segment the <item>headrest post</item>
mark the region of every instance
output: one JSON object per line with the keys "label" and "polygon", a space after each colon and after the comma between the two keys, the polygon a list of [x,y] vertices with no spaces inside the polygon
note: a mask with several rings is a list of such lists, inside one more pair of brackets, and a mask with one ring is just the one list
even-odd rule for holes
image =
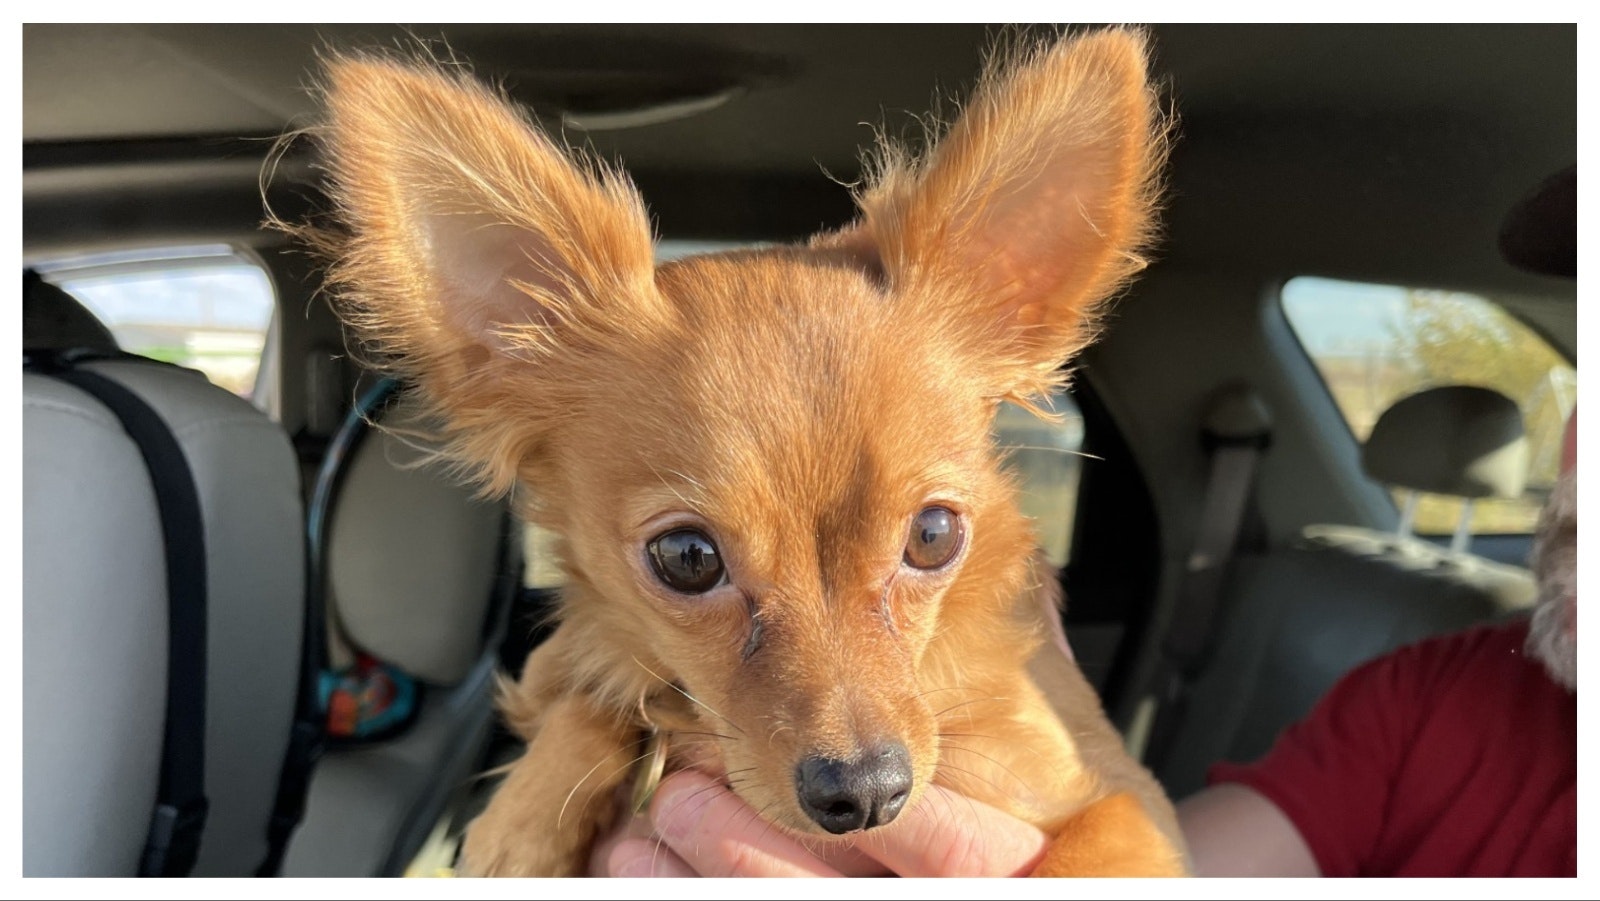
{"label": "headrest post", "polygon": [[1407,488],[1400,520],[1395,531],[1396,536],[1401,539],[1408,539],[1412,536],[1419,498],[1419,492]]}
{"label": "headrest post", "polygon": [[1473,498],[1465,498],[1452,540],[1451,549],[1452,554],[1463,554],[1467,552],[1471,539],[1471,523],[1475,502]]}

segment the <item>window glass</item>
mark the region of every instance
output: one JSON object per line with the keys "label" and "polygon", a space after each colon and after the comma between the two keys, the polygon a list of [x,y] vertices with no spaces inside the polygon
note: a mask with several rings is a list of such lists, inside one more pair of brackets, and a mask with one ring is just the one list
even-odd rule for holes
{"label": "window glass", "polygon": [[226,247],[192,247],[88,256],[36,264],[41,275],[75,297],[107,326],[123,350],[199,370],[212,382],[245,398],[252,398],[275,308],[275,297],[271,281],[261,267]]}
{"label": "window glass", "polygon": [[[1531,532],[1545,493],[1557,475],[1563,427],[1576,402],[1576,371],[1546,340],[1495,302],[1473,294],[1298,277],[1287,282],[1282,293],[1283,308],[1292,327],[1317,368],[1357,441],[1365,440],[1379,415],[1396,401],[1423,389],[1445,385],[1472,385],[1498,390],[1520,405],[1530,442],[1531,459],[1527,493],[1520,499],[1482,499],[1473,505],[1471,528],[1474,534],[1511,534]],[[1441,535],[1453,532],[1463,507],[1459,499],[1423,494],[1418,503],[1416,529],[1419,534]]]}
{"label": "window glass", "polygon": [[1064,568],[1069,559],[1081,472],[1084,429],[1081,413],[1069,395],[1058,394],[1051,397],[1049,407],[1059,419],[1054,422],[1042,420],[1029,411],[1009,403],[1003,403],[996,417],[995,430],[997,443],[1006,451],[1007,466],[1020,479],[1022,512],[1034,519],[1039,544],[1053,565]]}

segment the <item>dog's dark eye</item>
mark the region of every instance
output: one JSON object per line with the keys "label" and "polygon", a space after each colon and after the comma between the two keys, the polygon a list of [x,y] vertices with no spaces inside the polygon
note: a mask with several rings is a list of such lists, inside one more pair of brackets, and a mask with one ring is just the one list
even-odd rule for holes
{"label": "dog's dark eye", "polygon": [[949,563],[955,556],[960,547],[962,534],[960,516],[947,508],[935,506],[922,510],[915,519],[910,528],[904,558],[906,563],[915,568],[925,570],[937,569]]}
{"label": "dog's dark eye", "polygon": [[714,588],[722,581],[724,568],[717,547],[705,534],[697,530],[684,528],[667,532],[651,540],[646,547],[656,576],[667,586],[677,591],[689,594],[700,594]]}

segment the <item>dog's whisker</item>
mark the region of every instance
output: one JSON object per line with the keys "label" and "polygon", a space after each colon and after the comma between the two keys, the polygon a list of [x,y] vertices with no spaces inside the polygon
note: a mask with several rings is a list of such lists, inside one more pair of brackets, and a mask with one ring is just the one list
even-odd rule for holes
{"label": "dog's whisker", "polygon": [[681,479],[704,492],[706,487],[699,481],[677,469],[668,469],[666,472]]}
{"label": "dog's whisker", "polygon": [[[969,754],[983,759],[997,767],[1007,775],[1023,790],[1027,792],[1029,796],[1037,797],[1038,793],[1032,785],[1008,766],[991,756],[967,747],[953,744],[947,744],[943,746],[957,752]],[[939,765],[942,769],[946,768],[976,776],[973,772],[948,763],[948,758],[942,755]],[[1001,787],[991,780],[985,779],[987,783],[998,791]]]}
{"label": "dog's whisker", "polygon": [[[1037,748],[1033,743],[1021,741],[1014,738],[1006,738],[1004,742],[1008,747],[1025,750],[1032,754],[1042,762],[1050,763],[1051,759]],[[993,735],[980,733],[960,733],[940,731],[938,736],[941,740],[947,738],[974,738],[995,741],[1003,741],[999,737]]]}
{"label": "dog's whisker", "polygon": [[696,790],[684,797],[682,803],[687,803],[709,792],[713,792],[724,787],[719,783],[713,783]]}
{"label": "dog's whisker", "polygon": [[[766,815],[776,804],[776,802],[769,802],[759,810],[752,812],[756,819],[763,823],[763,827],[758,846],[764,843],[766,839],[774,830],[780,828]],[[789,833],[789,830],[783,829],[783,833]]]}
{"label": "dog's whisker", "polygon": [[922,816],[922,818],[930,818],[937,815],[933,810],[934,805],[938,805],[948,812],[950,808],[950,799],[945,795],[961,793],[957,791],[957,786],[946,786],[951,790],[937,795],[931,794],[923,794],[922,802],[907,812],[907,816]]}
{"label": "dog's whisker", "polygon": [[[651,871],[653,873],[657,870],[661,852],[666,843],[664,837],[660,835],[655,835],[654,849],[652,854]],[[674,853],[669,851],[668,853]]]}
{"label": "dog's whisker", "polygon": [[[977,771],[946,762],[941,762],[940,769],[946,774],[957,774],[970,780],[981,784],[995,791],[1001,791],[1001,786],[993,779]],[[961,791],[956,792],[964,797],[970,796],[970,792]],[[1013,774],[1013,779],[1017,778]]]}
{"label": "dog's whisker", "polygon": [[[679,740],[678,736],[684,733],[673,733],[673,737],[672,744],[674,748],[678,748],[711,745],[714,746],[724,737],[715,737],[691,738],[684,740]],[[726,739],[728,740],[737,741],[737,739]]]}
{"label": "dog's whisker", "polygon": [[[689,500],[652,464],[647,461],[647,465],[658,480],[665,487],[681,502],[689,509],[697,509],[698,505]],[[703,493],[705,489],[701,483],[677,470],[666,470],[667,474],[675,476],[692,485]]]}
{"label": "dog's whisker", "polygon": [[[606,762],[606,758],[602,758],[581,777],[568,793],[558,813],[557,822],[557,828],[561,826],[568,808],[573,798],[579,790]],[[617,770],[613,770],[612,775],[629,767],[648,757],[650,752],[646,751],[632,759]]]}
{"label": "dog's whisker", "polygon": [[[967,805],[972,816],[976,818],[978,814],[976,801],[967,792],[953,791],[942,793],[942,797],[950,816],[955,817],[951,805],[960,802]],[[993,782],[977,774],[952,766],[953,771],[970,776],[977,781],[991,786],[998,790],[998,786],[994,786]],[[984,841],[984,836],[981,832],[972,839],[978,843]],[[941,760],[940,769],[946,768]]]}
{"label": "dog's whisker", "polygon": [[679,736],[703,736],[730,741],[738,741],[736,737],[716,732],[700,730],[675,730],[671,732],[675,738]]}
{"label": "dog's whisker", "polygon": [[[743,812],[747,814],[749,823],[760,822],[770,825],[770,822],[765,819],[764,815],[767,810],[771,808],[772,804],[770,802],[759,810],[747,806],[743,808]],[[730,817],[729,822],[732,823],[732,817],[737,815],[741,811],[737,808],[730,812]],[[766,830],[763,830],[763,838],[764,838]],[[758,842],[758,846],[762,843]]]}
{"label": "dog's whisker", "polygon": [[1012,451],[1036,451],[1056,453],[1068,456],[1074,456],[1104,463],[1105,458],[1085,452],[1066,448],[1031,445],[998,445],[999,450],[1007,452]]}
{"label": "dog's whisker", "polygon": [[949,686],[938,688],[930,689],[920,692],[913,697],[919,700],[935,694],[953,691],[962,691],[977,692],[982,690],[975,687],[965,686]]}
{"label": "dog's whisker", "polygon": [[964,701],[936,711],[934,715],[936,719],[944,716],[952,711],[973,705],[988,702],[1006,702],[1008,699],[996,696],[985,696]]}
{"label": "dog's whisker", "polygon": [[632,656],[633,661],[650,675],[677,692],[691,702],[716,716],[742,734],[745,731],[730,719],[692,695],[684,689],[671,681],[662,677],[640,661],[637,656]]}
{"label": "dog's whisker", "polygon": [[750,781],[739,777],[756,770],[755,766],[736,771],[737,776],[730,774],[725,774],[721,781],[724,786],[737,794],[739,788]]}
{"label": "dog's whisker", "polygon": [[505,775],[515,768],[520,759],[521,758],[493,767],[470,776],[469,781],[479,782]]}
{"label": "dog's whisker", "polygon": [[768,737],[768,747],[771,748],[777,737],[782,731],[795,731],[794,727],[790,724],[786,723],[781,723],[773,728]]}

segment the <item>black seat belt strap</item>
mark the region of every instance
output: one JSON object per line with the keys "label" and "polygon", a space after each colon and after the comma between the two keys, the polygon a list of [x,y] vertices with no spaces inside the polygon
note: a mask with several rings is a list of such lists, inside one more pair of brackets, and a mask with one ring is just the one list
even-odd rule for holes
{"label": "black seat belt strap", "polygon": [[149,471],[159,510],[164,545],[169,601],[169,637],[165,725],[156,808],[140,863],[139,876],[187,876],[197,858],[208,806],[204,788],[204,762],[207,632],[207,574],[203,519],[193,475],[177,439],[161,416],[134,392],[114,380],[59,360],[37,364],[35,370],[73,385],[99,400],[115,415],[138,448]]}

